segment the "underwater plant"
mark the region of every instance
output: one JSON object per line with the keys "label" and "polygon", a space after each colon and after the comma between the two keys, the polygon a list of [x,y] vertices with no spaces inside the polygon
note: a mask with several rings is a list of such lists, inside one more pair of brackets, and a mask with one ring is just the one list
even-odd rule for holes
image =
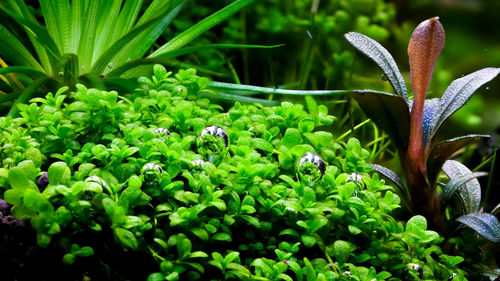
{"label": "underwater plant", "polygon": [[[419,24],[412,34],[408,47],[413,95],[413,99],[409,98],[405,83],[394,60],[388,51],[374,40],[364,35],[353,32],[345,34],[345,38],[355,47],[377,63],[397,94],[367,90],[355,91],[352,95],[367,115],[381,128],[387,133],[397,148],[405,180],[404,183],[392,170],[376,165],[372,167],[394,182],[399,188],[410,209],[425,216],[436,230],[443,231],[446,226],[444,211],[441,206],[455,194],[460,198],[462,215],[457,220],[467,225],[489,240],[495,242],[500,242],[500,224],[495,216],[479,211],[481,196],[481,188],[476,178],[487,174],[482,172],[473,173],[460,162],[448,159],[469,144],[489,139],[489,135],[466,135],[436,143],[436,136],[444,122],[467,102],[475,91],[500,73],[500,68],[485,68],[453,81],[446,90],[441,98],[425,99],[426,94],[435,64],[445,43],[444,29],[436,16]],[[441,169],[450,179],[440,190],[437,180]]]}

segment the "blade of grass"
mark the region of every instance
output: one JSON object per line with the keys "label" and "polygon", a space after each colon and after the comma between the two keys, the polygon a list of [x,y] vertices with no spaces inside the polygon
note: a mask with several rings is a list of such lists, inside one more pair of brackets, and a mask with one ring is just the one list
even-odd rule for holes
{"label": "blade of grass", "polygon": [[156,58],[172,58],[180,56],[191,53],[212,49],[217,49],[222,48],[226,49],[239,48],[266,49],[274,48],[284,46],[284,44],[271,45],[267,46],[263,45],[236,44],[207,44],[205,45],[195,46],[178,49],[171,51],[165,52],[155,57]]}
{"label": "blade of grass", "polygon": [[[46,49],[44,47],[31,33],[27,27],[23,26],[24,29],[28,35],[28,37],[33,45],[38,57],[40,63],[47,73],[52,73],[52,67],[49,60]],[[23,0],[10,0],[9,2],[12,10],[27,19],[33,22],[37,22],[36,18],[28,8]]]}
{"label": "blade of grass", "polygon": [[90,1],[90,5],[87,9],[85,13],[85,18],[86,20],[82,22],[82,32],[79,43],[77,55],[80,59],[80,73],[85,73],[89,72],[91,68],[91,64],[93,60],[93,51],[95,43],[96,37],[96,33],[98,20],[99,8],[99,1]]}
{"label": "blade of grass", "polygon": [[32,35],[40,44],[44,46],[47,52],[52,68],[56,63],[60,56],[60,51],[58,47],[50,35],[45,28],[36,22],[33,22],[9,10],[4,10],[5,13],[10,17],[17,23],[22,26],[26,27],[26,32]]}
{"label": "blade of grass", "polygon": [[208,98],[212,100],[218,101],[239,102],[253,104],[257,103],[261,104],[265,106],[275,106],[279,105],[279,101],[271,101],[263,99],[249,97],[241,96],[236,96],[224,93],[218,92],[213,92],[211,91],[210,93],[205,91],[199,94],[199,97],[203,97]]}
{"label": "blade of grass", "polygon": [[68,48],[68,52],[76,54],[78,53],[78,47],[80,42],[80,38],[82,30],[84,14],[87,6],[84,0],[73,0],[71,4],[71,37]]}
{"label": "blade of grass", "polygon": [[142,56],[150,49],[153,44],[169,25],[178,13],[186,1],[182,0],[173,10],[167,10],[157,18],[152,20],[152,24],[143,32],[136,36],[130,37],[128,44],[115,53],[114,57],[108,62],[108,68],[104,69],[104,74],[111,71],[114,65],[121,65],[129,61],[144,57]]}
{"label": "blade of grass", "polygon": [[233,94],[238,95],[263,93],[270,94],[293,95],[306,96],[304,95],[323,96],[327,96],[341,94],[346,94],[352,92],[352,90],[296,90],[280,89],[265,87],[246,85],[235,84],[219,82],[212,81],[209,85],[210,88],[222,90],[227,90],[232,92]]}
{"label": "blade of grass", "polygon": [[23,66],[12,66],[8,67],[0,68],[0,74],[15,73],[24,73],[29,75],[38,76],[47,76],[47,74],[34,68]]}
{"label": "blade of grass", "polygon": [[204,32],[223,21],[237,12],[254,1],[255,0],[237,0],[227,6],[207,17],[175,37],[155,51],[148,57],[155,57],[163,53],[174,50],[178,49],[185,45],[191,41],[196,38]]}
{"label": "blade of grass", "polygon": [[131,30],[134,25],[136,19],[142,6],[143,0],[126,0],[122,8],[117,21],[115,30],[112,42],[116,41]]}
{"label": "blade of grass", "polygon": [[[109,72],[107,75],[115,77],[120,75],[131,69],[140,65],[146,64],[150,64],[163,61],[183,55],[198,51],[201,51],[209,49],[226,48],[269,48],[278,47],[282,45],[265,46],[257,45],[249,45],[227,44],[210,44],[208,45],[182,48],[182,49],[175,50],[164,53],[157,57],[153,58],[139,59],[127,62],[121,65],[117,68]],[[104,64],[104,60],[95,65],[95,71],[103,71],[108,64]],[[123,45],[129,42],[128,40],[124,40]],[[112,53],[111,49],[109,52]]]}
{"label": "blade of grass", "polygon": [[0,38],[2,38],[2,48],[0,48],[0,56],[7,57],[10,59],[10,63],[20,65],[28,66],[40,70],[40,71],[44,69],[42,67],[32,55],[16,37],[2,25],[0,23]]}
{"label": "blade of grass", "polygon": [[45,21],[46,26],[49,33],[59,47],[60,51],[63,53],[69,52],[69,49],[71,37],[71,12],[69,0],[41,0],[39,1]]}
{"label": "blade of grass", "polygon": [[156,17],[156,15],[164,13],[167,10],[171,7],[176,6],[182,1],[176,0],[177,1],[167,0],[168,1],[162,0],[153,0],[142,15],[135,26],[139,26],[148,21]]}
{"label": "blade of grass", "polygon": [[[135,28],[117,41],[98,58],[92,69],[93,73],[101,74],[105,72],[108,65],[120,65],[132,56],[137,56],[137,53],[133,55],[134,49],[138,49],[143,54],[150,48],[153,43],[161,34],[175,17],[186,1],[182,1],[178,6],[158,18],[145,23],[139,27]],[[150,38],[144,43],[145,38]],[[141,45],[136,43],[141,42]]]}
{"label": "blade of grass", "polygon": [[93,64],[97,59],[111,43],[112,32],[114,32],[115,25],[120,11],[121,5],[121,1],[104,1],[103,5],[101,6],[99,16],[97,28],[96,39],[93,55]]}

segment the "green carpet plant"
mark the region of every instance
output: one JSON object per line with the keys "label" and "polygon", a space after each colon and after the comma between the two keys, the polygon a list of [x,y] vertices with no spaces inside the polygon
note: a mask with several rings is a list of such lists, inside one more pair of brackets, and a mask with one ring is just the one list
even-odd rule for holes
{"label": "green carpet plant", "polygon": [[464,258],[445,254],[439,245],[443,240],[438,233],[427,228],[427,219],[417,215],[406,221],[398,221],[391,214],[400,207],[400,199],[393,188],[385,184],[366,162],[370,154],[355,138],[337,142],[331,132],[317,130],[319,126],[331,125],[337,118],[328,114],[326,107],[307,97],[307,106],[286,102],[270,107],[237,103],[225,109],[202,96],[210,80],[197,76],[194,70],[182,70],[175,74],[156,64],[153,77],[141,77],[141,87],[129,94],[87,88],[79,83],[73,92],[67,87],[19,105],[20,117],[0,116],[0,195],[10,206],[12,215],[35,228],[38,246],[49,248],[61,244],[66,253],[59,258],[68,266],[75,268],[76,280],[223,280],[443,280],[466,280],[466,273],[459,268]]}

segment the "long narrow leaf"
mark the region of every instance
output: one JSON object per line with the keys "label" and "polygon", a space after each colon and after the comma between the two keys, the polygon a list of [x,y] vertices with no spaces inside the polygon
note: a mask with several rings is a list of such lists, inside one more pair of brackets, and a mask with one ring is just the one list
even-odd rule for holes
{"label": "long narrow leaf", "polygon": [[102,9],[103,11],[99,13],[99,17],[97,29],[97,38],[95,44],[93,56],[95,62],[101,55],[113,42],[111,42],[112,36],[115,31],[116,23],[119,15],[122,2],[121,0],[114,0],[112,1],[104,1]]}
{"label": "long narrow leaf", "polygon": [[[134,60],[142,57],[169,25],[178,13],[186,1],[182,0],[173,10],[167,10],[156,19],[158,20],[153,20],[154,24],[150,25],[145,31],[134,37],[131,37],[127,45],[116,53],[116,54],[109,63],[109,66],[120,65],[128,61]],[[112,69],[108,68],[104,70],[104,75]]]}
{"label": "long narrow leaf", "polygon": [[[27,34],[37,54],[40,63],[47,73],[52,73],[52,66],[45,48],[32,33],[29,28],[23,25],[23,28]],[[24,1],[11,1],[11,9],[23,17],[30,21],[35,22],[37,21],[35,17],[31,11],[27,6]]]}
{"label": "long narrow leaf", "polygon": [[46,73],[45,73],[34,68],[23,66],[9,66],[11,67],[0,68],[0,74],[15,73],[23,73],[29,75],[42,77],[40,76],[47,76]]}
{"label": "long narrow leaf", "polygon": [[284,45],[281,44],[277,45],[271,45],[267,46],[261,45],[236,44],[206,44],[208,45],[195,46],[191,47],[187,47],[171,51],[163,53],[155,57],[158,58],[172,58],[192,53],[212,49],[217,49],[221,48],[226,49],[240,48],[251,49],[266,49],[279,47]]}
{"label": "long narrow leaf", "polygon": [[473,213],[466,215],[462,216],[457,219],[460,222],[468,226],[474,230],[485,238],[492,242],[496,243],[500,242],[500,224],[497,218],[493,215],[486,213]]}
{"label": "long narrow leaf", "polygon": [[380,67],[397,94],[404,98],[407,103],[409,99],[404,79],[403,78],[395,61],[389,52],[384,47],[374,40],[367,36],[354,32],[350,32],[344,35],[347,40],[356,48],[373,60]]}
{"label": "long narrow leaf", "polygon": [[278,101],[269,100],[243,96],[236,96],[229,94],[219,92],[215,93],[211,93],[203,92],[199,94],[199,96],[200,97],[208,98],[214,101],[220,101],[235,102],[237,101],[242,103],[253,104],[261,104],[265,106],[275,106],[280,105]]}
{"label": "long narrow leaf", "polygon": [[280,89],[265,87],[246,85],[218,82],[213,81],[209,83],[209,87],[213,89],[222,90],[228,91],[235,95],[247,95],[264,93],[267,94],[292,95],[305,96],[309,95],[318,96],[327,96],[341,94],[346,94],[352,92],[349,90],[296,90]]}
{"label": "long narrow leaf", "polygon": [[87,5],[86,4],[85,0],[72,0],[71,7],[71,36],[70,43],[68,47],[68,52],[76,54],[78,53],[78,48],[80,43],[80,39],[83,26],[84,18]]}
{"label": "long narrow leaf", "polygon": [[148,6],[147,8],[140,18],[137,22],[136,26],[139,26],[148,21],[154,18],[159,14],[163,13],[173,5],[174,7],[178,5],[181,1],[177,0],[166,0],[168,1],[162,0],[153,0]]}
{"label": "long narrow leaf", "polygon": [[14,21],[16,21],[18,24],[23,25],[27,28],[27,32],[28,32],[42,45],[46,48],[48,56],[52,66],[56,64],[60,56],[60,50],[52,38],[44,27],[35,22],[33,22],[11,11],[4,10]]}
{"label": "long narrow leaf", "polygon": [[94,46],[96,39],[96,31],[98,22],[99,6],[99,1],[90,1],[90,4],[87,8],[85,15],[86,20],[82,22],[82,31],[78,48],[78,52],[77,55],[80,59],[80,73],[89,73],[93,59],[93,52]]}
{"label": "long narrow leaf", "polygon": [[500,72],[500,68],[485,68],[453,81],[442,96],[439,103],[438,109],[433,120],[432,131],[432,136],[434,136],[444,121],[466,103],[477,89],[497,76]]}
{"label": "long narrow leaf", "polygon": [[365,113],[378,127],[383,129],[390,137],[399,150],[405,151],[408,147],[409,129],[410,117],[408,105],[404,98],[400,96],[387,93],[369,90],[360,90],[352,92],[352,95]]}
{"label": "long narrow leaf", "polygon": [[155,51],[148,57],[155,57],[163,53],[174,50],[178,49],[187,44],[209,29],[223,21],[237,12],[254,1],[255,0],[237,0],[227,6],[207,17],[175,37]]}
{"label": "long narrow leaf", "polygon": [[18,65],[22,65],[34,68],[42,71],[43,69],[42,67],[32,55],[16,37],[2,25],[0,23],[0,38],[2,38],[2,46],[0,49],[0,56],[9,58],[12,61],[10,62]]}
{"label": "long narrow leaf", "polygon": [[442,195],[445,200],[449,198],[456,191],[463,204],[465,213],[469,213],[478,211],[481,199],[481,188],[479,182],[476,177],[485,175],[487,173],[473,173],[465,166],[459,162],[454,160],[447,160],[443,166],[443,170],[450,179],[450,182],[446,185]]}
{"label": "long narrow leaf", "polygon": [[51,36],[56,42],[61,52],[65,53],[69,52],[69,49],[71,37],[71,12],[69,0],[40,0],[40,4],[45,21],[46,26],[48,31]]}
{"label": "long narrow leaf", "polygon": [[113,39],[112,42],[117,40],[127,33],[132,29],[134,25],[143,3],[143,0],[125,0],[125,2],[123,5],[117,21]]}
{"label": "long narrow leaf", "polygon": [[479,142],[485,142],[490,139],[490,135],[467,135],[443,141],[431,149],[427,162],[427,176],[428,180],[432,185],[436,180],[437,176],[440,171],[442,166],[445,162],[448,159],[461,149],[471,144]]}

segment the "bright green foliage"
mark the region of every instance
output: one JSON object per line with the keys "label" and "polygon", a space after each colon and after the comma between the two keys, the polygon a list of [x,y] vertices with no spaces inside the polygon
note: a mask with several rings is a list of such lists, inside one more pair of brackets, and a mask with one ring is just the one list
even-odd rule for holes
{"label": "bright green foliage", "polygon": [[[4,39],[0,49],[0,81],[1,95],[5,95],[0,102],[8,101],[17,99],[17,103],[26,103],[42,85],[52,89],[57,89],[64,85],[72,87],[78,82],[102,88],[105,84],[123,87],[130,83],[119,78],[137,77],[141,74],[150,72],[150,68],[139,68],[143,66],[161,62],[168,63],[169,59],[199,50],[199,48],[182,48],[187,44],[209,29],[223,21],[255,0],[240,0],[232,1],[226,6],[194,24],[149,53],[153,45],[185,5],[187,0],[156,0],[152,1],[120,0],[93,1],[67,0],[41,0],[39,4],[43,18],[37,17],[37,6],[31,6],[21,1],[0,1],[0,16],[11,22],[0,22],[0,37]],[[232,44],[204,46],[207,48],[229,48],[242,47]],[[17,114],[17,106],[8,113],[13,116]],[[263,46],[244,46],[258,48]]]}
{"label": "bright green foliage", "polygon": [[[222,107],[197,96],[207,86],[208,80],[197,76],[193,70],[181,71],[174,75],[157,65],[154,77],[140,79],[142,87],[130,95],[101,91],[78,85],[76,92],[65,94],[65,89],[21,107],[21,118],[0,117],[0,193],[13,207],[14,216],[31,222],[38,232],[38,242],[42,247],[61,240],[70,241],[71,249],[62,259],[68,265],[90,256],[103,265],[113,262],[108,256],[118,259],[137,253],[150,258],[136,260],[137,268],[156,266],[156,272],[143,272],[140,278],[151,280],[335,280],[400,280],[408,263],[419,263],[423,268],[424,279],[445,280],[455,272],[463,273],[457,266],[460,258],[445,255],[438,245],[443,239],[433,231],[427,231],[424,217],[414,217],[405,225],[391,217],[390,213],[399,207],[400,199],[376,174],[371,175],[365,161],[370,155],[355,138],[346,143],[335,142],[332,133],[315,131],[315,127],[332,124],[335,118],[326,114],[312,99],[308,99],[308,108],[287,102],[275,107],[236,104],[226,113]],[[217,125],[224,129],[229,139],[228,151],[217,164],[197,153],[196,138],[208,125]],[[321,180],[305,185],[296,176],[296,163],[307,152],[318,154],[326,164],[326,171]],[[157,181],[145,181],[140,169],[147,163],[155,163],[161,167]],[[43,171],[48,171],[48,186],[41,191],[34,182]],[[159,127],[168,129],[171,137],[158,139],[153,131]],[[353,171],[361,175],[365,186],[346,180]],[[98,238],[83,242],[78,239],[86,236]],[[125,268],[113,268],[113,274]]]}

